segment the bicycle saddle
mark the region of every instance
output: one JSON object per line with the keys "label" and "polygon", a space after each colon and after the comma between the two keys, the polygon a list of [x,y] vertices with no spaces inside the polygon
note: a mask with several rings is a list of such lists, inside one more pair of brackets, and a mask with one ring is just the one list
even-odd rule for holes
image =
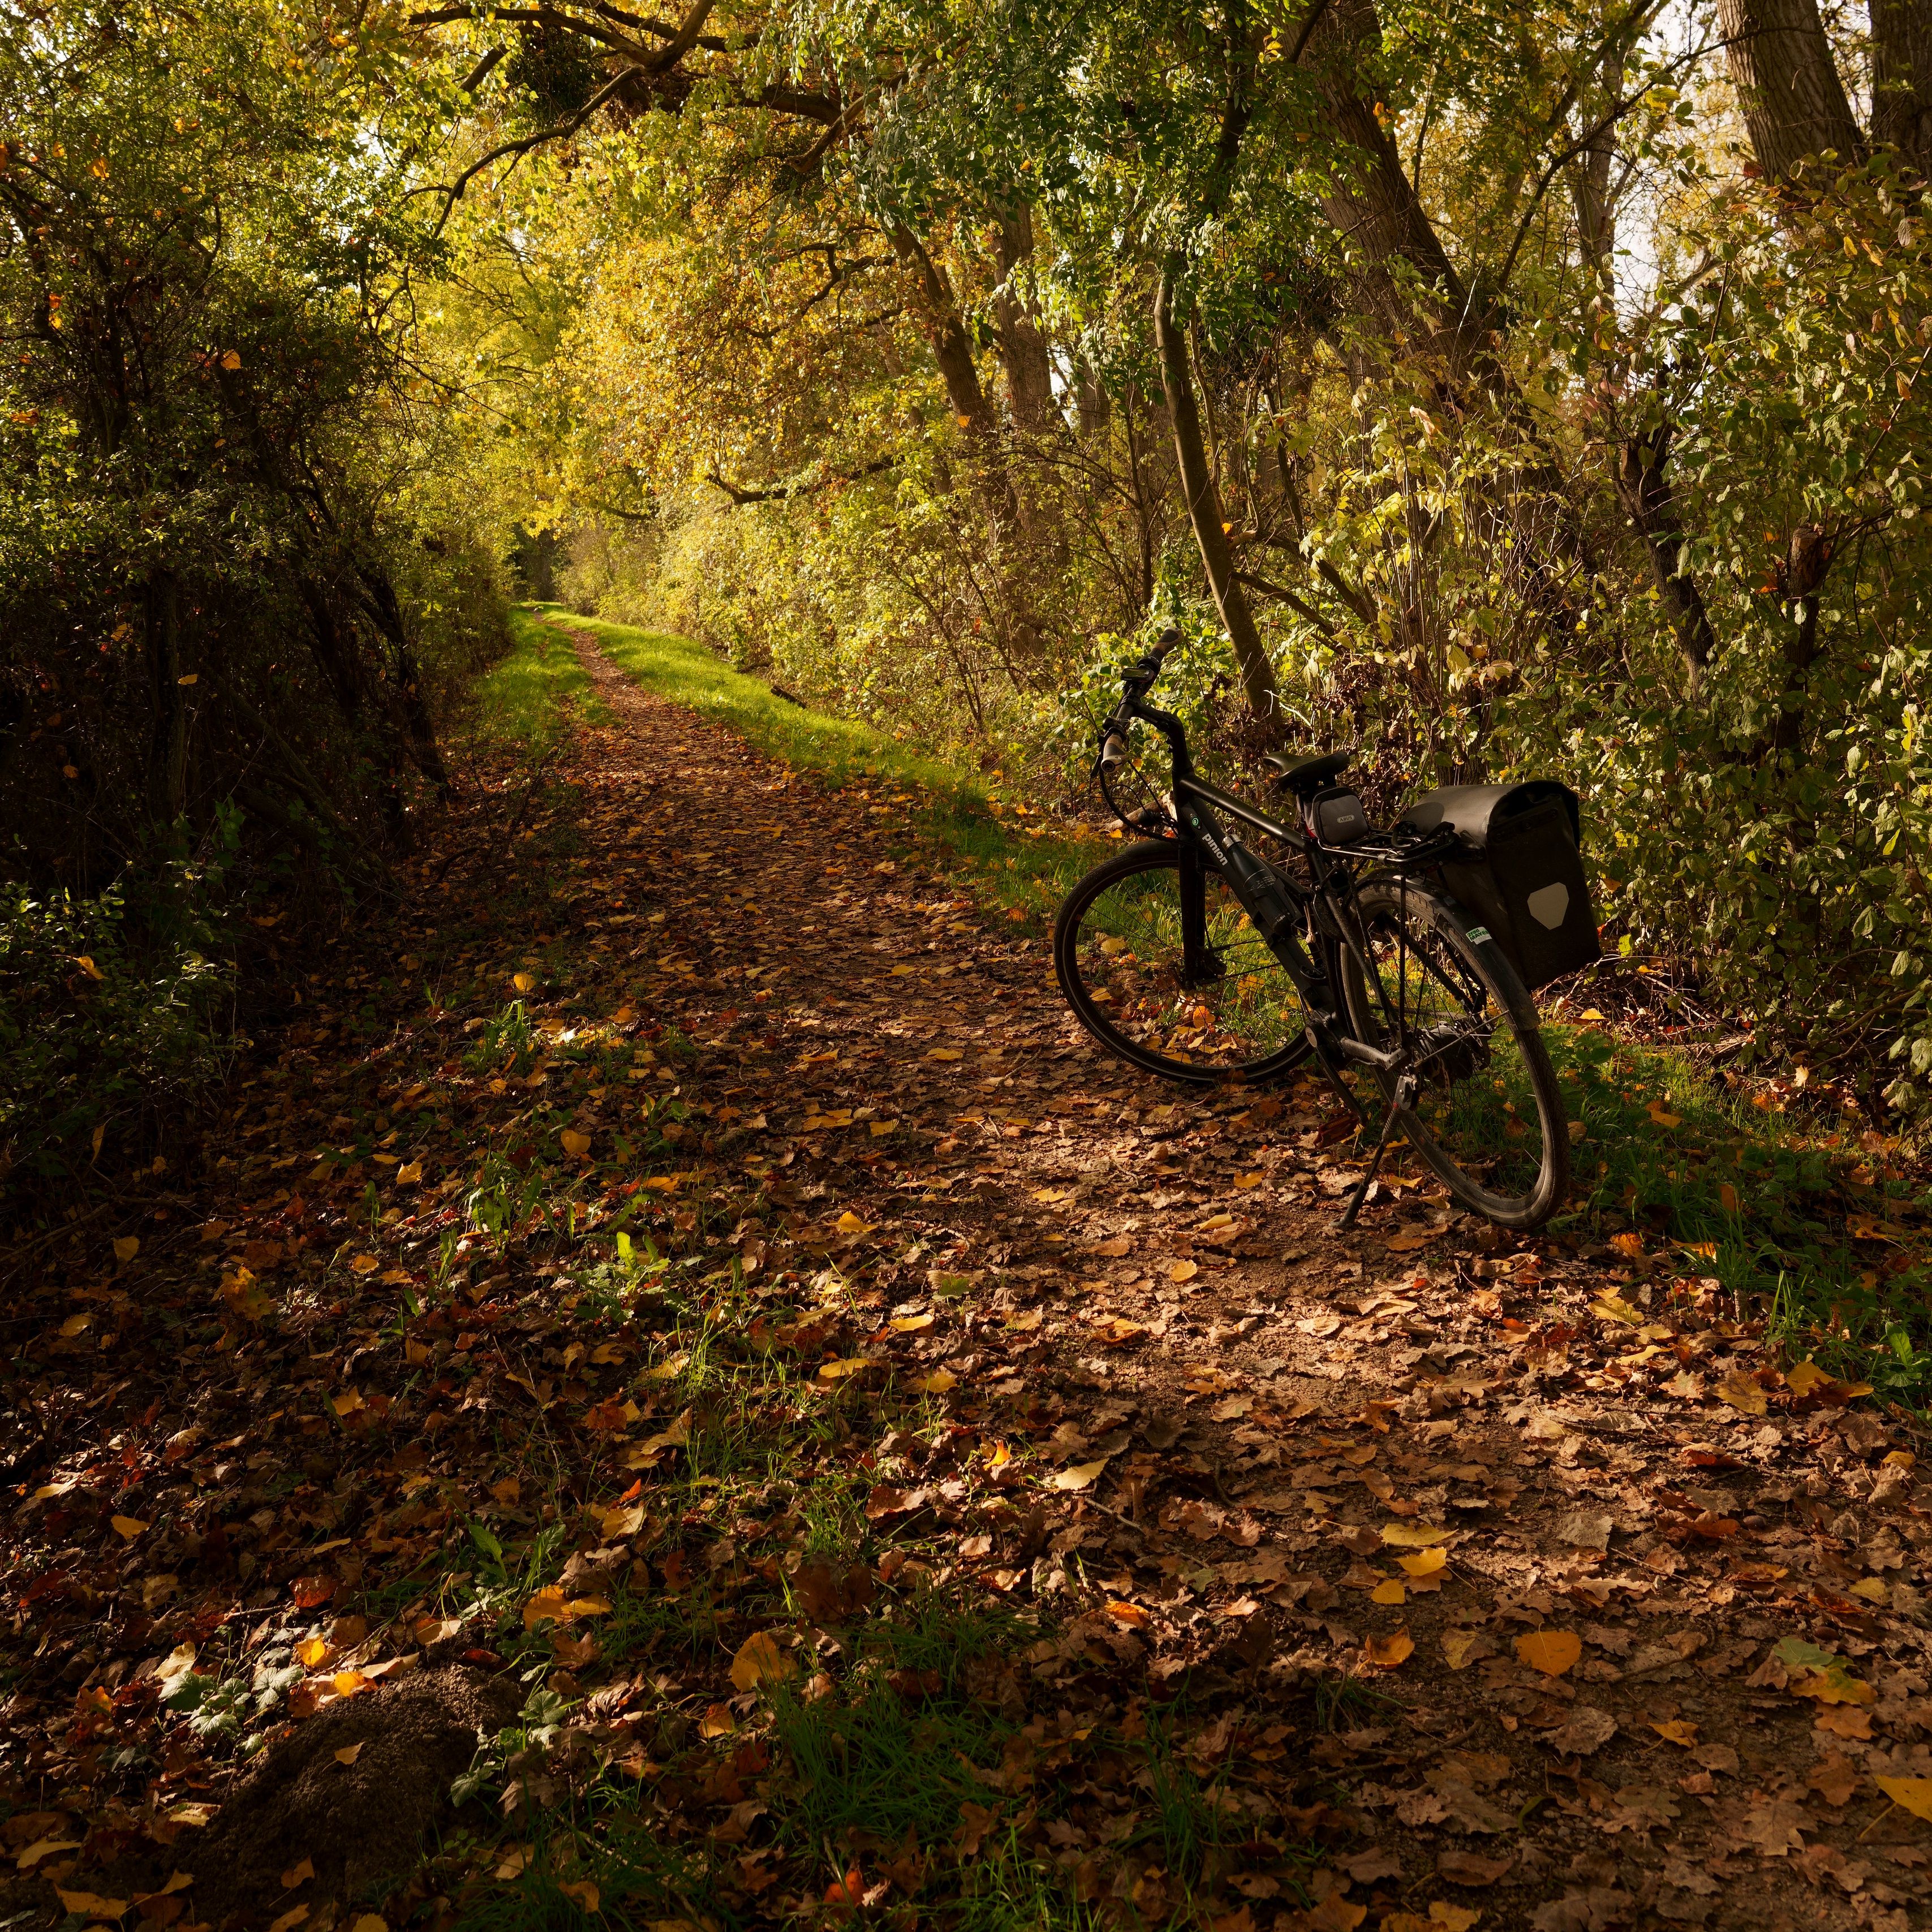
{"label": "bicycle saddle", "polygon": [[1277,784],[1293,791],[1297,796],[1305,799],[1333,782],[1349,766],[1353,752],[1344,750],[1293,764],[1270,755],[1266,761],[1276,768]]}

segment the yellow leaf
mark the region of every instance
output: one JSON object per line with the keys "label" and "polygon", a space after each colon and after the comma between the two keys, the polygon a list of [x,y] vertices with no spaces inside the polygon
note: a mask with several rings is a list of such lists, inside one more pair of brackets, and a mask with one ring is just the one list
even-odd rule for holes
{"label": "yellow leaf", "polygon": [[84,1841],[44,1838],[33,1842],[16,1856],[16,1866],[22,1870],[30,1869],[44,1858],[62,1851],[80,1849]]}
{"label": "yellow leaf", "polygon": [[336,1750],[332,1754],[336,1762],[346,1766],[352,1766],[357,1760],[364,1747],[361,1742],[355,1744]]}
{"label": "yellow leaf", "polygon": [[140,1241],[139,1236],[127,1236],[115,1239],[112,1244],[113,1252],[117,1260],[124,1264],[131,1262],[139,1252]]}
{"label": "yellow leaf", "polygon": [[293,1928],[301,1924],[309,1916],[310,1907],[307,1904],[301,1904],[282,1914],[271,1922],[268,1932],[293,1932]]}
{"label": "yellow leaf", "polygon": [[895,1131],[899,1124],[896,1120],[874,1120],[868,1124],[871,1137],[879,1138],[887,1136]]}
{"label": "yellow leaf", "polygon": [[1612,1249],[1628,1258],[1634,1260],[1642,1258],[1645,1252],[1641,1235],[1634,1232],[1624,1232],[1612,1235],[1610,1244]]}
{"label": "yellow leaf", "polygon": [[574,1900],[586,1914],[596,1914],[600,1910],[600,1894],[596,1884],[588,1880],[558,1881],[558,1891]]}
{"label": "yellow leaf", "polygon": [[124,1539],[130,1540],[144,1532],[150,1526],[146,1521],[117,1514],[110,1518],[111,1526],[116,1532]]}
{"label": "yellow leaf", "polygon": [[1107,1468],[1105,1458],[1097,1461],[1071,1466],[1058,1472],[1047,1480],[1047,1486],[1059,1491],[1070,1492],[1083,1490],[1090,1486]]}
{"label": "yellow leaf", "polygon": [[1664,1741],[1688,1748],[1697,1743],[1699,1727],[1696,1723],[1684,1720],[1653,1720],[1650,1726]]}
{"label": "yellow leaf", "polygon": [[1413,1556],[1397,1558],[1399,1565],[1410,1577],[1418,1579],[1435,1575],[1445,1569],[1448,1560],[1446,1552],[1438,1547],[1424,1550]]}
{"label": "yellow leaf", "polygon": [[314,1877],[315,1871],[310,1858],[305,1857],[296,1864],[280,1874],[280,1882],[284,1889],[292,1889]]}
{"label": "yellow leaf", "polygon": [[926,1057],[930,1060],[945,1061],[957,1060],[964,1057],[961,1050],[946,1048],[934,1048],[928,1051]]}
{"label": "yellow leaf", "polygon": [[890,1325],[895,1332],[906,1334],[921,1332],[934,1326],[937,1318],[931,1312],[892,1318]]}
{"label": "yellow leaf", "polygon": [[538,1591],[526,1601],[523,1615],[526,1630],[533,1630],[544,1621],[560,1622],[566,1620],[566,1599],[562,1588],[554,1586]]}
{"label": "yellow leaf", "polygon": [[92,1324],[93,1317],[90,1313],[79,1313],[64,1318],[58,1332],[63,1339],[71,1339],[83,1332]]}
{"label": "yellow leaf", "polygon": [[380,1915],[370,1913],[359,1915],[352,1922],[351,1932],[388,1932],[386,1921]]}
{"label": "yellow leaf", "polygon": [[1577,1662],[1582,1653],[1582,1639],[1574,1631],[1546,1628],[1528,1633],[1515,1639],[1514,1648],[1520,1660],[1531,1668],[1552,1678],[1564,1675]]}
{"label": "yellow leaf", "polygon": [[958,1377],[949,1371],[941,1368],[914,1381],[913,1386],[917,1392],[935,1395],[945,1394],[957,1385]]}
{"label": "yellow leaf", "polygon": [[826,1361],[820,1364],[817,1372],[820,1379],[834,1381],[848,1378],[860,1373],[873,1365],[871,1358],[850,1358]]}
{"label": "yellow leaf", "polygon": [[1442,1900],[1431,1901],[1428,1920],[1425,1922],[1431,1932],[1471,1932],[1482,1916],[1480,1909],[1466,1908]]}
{"label": "yellow leaf", "polygon": [[1413,1640],[1405,1630],[1386,1637],[1370,1636],[1365,1643],[1363,1653],[1366,1661],[1383,1669],[1397,1668],[1412,1654],[1414,1647]]}
{"label": "yellow leaf", "polygon": [[1848,1592],[1850,1595],[1878,1604],[1888,1603],[1890,1593],[1885,1582],[1877,1577],[1868,1577],[1850,1586]]}
{"label": "yellow leaf", "polygon": [[[91,956],[78,956],[74,962],[88,976],[98,981],[104,980],[104,976]],[[79,776],[76,770],[74,776]]]}
{"label": "yellow leaf", "polygon": [[1261,1185],[1266,1178],[1265,1174],[1259,1170],[1238,1174],[1234,1178],[1233,1185],[1240,1191],[1251,1191]]}
{"label": "yellow leaf", "polygon": [[735,1718],[728,1704],[717,1702],[708,1707],[700,1720],[698,1726],[700,1737],[707,1740],[731,1734],[737,1728]]}
{"label": "yellow leaf", "polygon": [[1590,1312],[1604,1319],[1634,1325],[1641,1324],[1645,1318],[1642,1312],[1621,1296],[1612,1292],[1605,1292],[1590,1304]]}
{"label": "yellow leaf", "polygon": [[1466,1667],[1471,1660],[1480,1634],[1472,1630],[1450,1630],[1444,1633],[1442,1640],[1444,1658],[1451,1669],[1460,1670]]}
{"label": "yellow leaf", "polygon": [[422,1166],[420,1161],[406,1163],[398,1167],[395,1178],[399,1186],[419,1184],[422,1178]]}
{"label": "yellow leaf", "polygon": [[1786,1368],[1784,1374],[1786,1384],[1793,1394],[1802,1398],[1822,1386],[1830,1387],[1833,1379],[1808,1358]]}
{"label": "yellow leaf", "polygon": [[67,1911],[94,1918],[115,1919],[122,1916],[128,1909],[128,1901],[106,1898],[86,1891],[69,1891],[56,1886],[56,1893]]}
{"label": "yellow leaf", "polygon": [[221,359],[221,366],[224,370],[231,372],[237,370],[242,367],[242,358],[238,351],[232,349],[224,353]]}
{"label": "yellow leaf", "polygon": [[798,1674],[796,1660],[784,1650],[769,1633],[760,1631],[750,1636],[735,1654],[730,1670],[730,1681],[740,1691],[749,1691],[766,1682],[784,1681]]}
{"label": "yellow leaf", "polygon": [[1682,1124],[1681,1116],[1671,1113],[1666,1110],[1660,1101],[1653,1100],[1648,1104],[1648,1112],[1654,1124],[1664,1129],[1675,1129]]}
{"label": "yellow leaf", "polygon": [[1406,1592],[1401,1581],[1391,1578],[1378,1583],[1370,1593],[1370,1600],[1380,1605],[1399,1606],[1406,1603]]}
{"label": "yellow leaf", "polygon": [[512,976],[512,986],[518,992],[526,994],[533,989],[536,983],[533,976],[527,972],[519,972]]}
{"label": "yellow leaf", "polygon": [[1448,1540],[1454,1533],[1449,1530],[1418,1523],[1397,1522],[1386,1525],[1380,1533],[1384,1545],[1394,1548],[1426,1549]]}
{"label": "yellow leaf", "polygon": [[598,1512],[598,1535],[606,1543],[619,1541],[638,1534],[646,1520],[646,1511],[641,1504],[627,1507],[615,1506]]}
{"label": "yellow leaf", "polygon": [[376,1271],[382,1264],[377,1257],[366,1253],[353,1256],[348,1264],[351,1271],[359,1276],[366,1276]]}
{"label": "yellow leaf", "polygon": [[305,1668],[312,1670],[318,1668],[329,1660],[333,1653],[334,1646],[325,1638],[316,1636],[303,1640],[296,1648],[296,1656]]}
{"label": "yellow leaf", "polygon": [[1932,1822],[1932,1777],[1890,1778],[1880,1777],[1875,1780],[1880,1789],[1891,1802],[1920,1819]]}
{"label": "yellow leaf", "polygon": [[1847,1704],[1870,1707],[1875,1701],[1876,1692],[1870,1684],[1850,1675],[1842,1664],[1833,1664],[1824,1671],[1793,1678],[1788,1687],[1791,1694],[1826,1704]]}
{"label": "yellow leaf", "polygon": [[1719,1384],[1715,1392],[1722,1402],[1743,1413],[1761,1417],[1767,1413],[1768,1400],[1765,1391],[1753,1376],[1743,1370],[1735,1371]]}
{"label": "yellow leaf", "polygon": [[1172,1264],[1168,1270],[1169,1280],[1176,1283],[1184,1283],[1192,1279],[1198,1272],[1198,1264],[1192,1260],[1182,1260]]}
{"label": "yellow leaf", "polygon": [[842,1214],[835,1226],[839,1232],[856,1238],[872,1232],[872,1224],[866,1223],[854,1213],[848,1210]]}
{"label": "yellow leaf", "polygon": [[589,1154],[592,1143],[591,1136],[573,1129],[564,1129],[560,1133],[560,1139],[565,1152],[573,1159],[583,1160]]}
{"label": "yellow leaf", "polygon": [[1718,1192],[1719,1203],[1723,1211],[1733,1215],[1740,1212],[1740,1199],[1735,1186],[1729,1182],[1720,1184]]}

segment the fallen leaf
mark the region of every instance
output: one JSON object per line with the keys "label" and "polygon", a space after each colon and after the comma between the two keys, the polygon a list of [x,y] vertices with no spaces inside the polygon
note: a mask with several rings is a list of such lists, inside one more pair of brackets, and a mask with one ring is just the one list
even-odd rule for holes
{"label": "fallen leaf", "polygon": [[1696,1723],[1684,1720],[1652,1720],[1650,1727],[1666,1742],[1688,1748],[1697,1743],[1699,1726]]}
{"label": "fallen leaf", "polygon": [[1194,1278],[1199,1272],[1198,1264],[1191,1260],[1182,1260],[1172,1264],[1167,1270],[1168,1279],[1177,1284],[1184,1283]]}
{"label": "fallen leaf", "polygon": [[873,1225],[865,1222],[854,1213],[849,1210],[842,1213],[835,1225],[838,1232],[854,1238],[874,1232]]}
{"label": "fallen leaf", "polygon": [[1727,1376],[1714,1390],[1720,1400],[1743,1413],[1758,1416],[1766,1414],[1768,1400],[1764,1390],[1751,1374],[1739,1370]]}
{"label": "fallen leaf", "polygon": [[1891,1802],[1924,1821],[1932,1822],[1932,1777],[1890,1778],[1880,1777],[1875,1780],[1881,1791]]}
{"label": "fallen leaf", "polygon": [[916,1391],[929,1394],[944,1394],[957,1385],[958,1377],[949,1371],[941,1369],[932,1372],[924,1377],[915,1378],[912,1384]]}
{"label": "fallen leaf", "polygon": [[1436,1867],[1438,1875],[1450,1882],[1472,1888],[1483,1887],[1498,1882],[1513,1868],[1516,1861],[1512,1856],[1490,1859],[1467,1851],[1444,1851],[1438,1856]]}
{"label": "fallen leaf", "polygon": [[16,1855],[16,1866],[22,1870],[28,1870],[44,1858],[60,1852],[80,1849],[83,1841],[54,1838],[41,1838],[28,1845]]}
{"label": "fallen leaf", "polygon": [[1072,1466],[1058,1472],[1047,1479],[1046,1486],[1060,1491],[1079,1491],[1090,1487],[1106,1468],[1106,1459],[1100,1460]]}
{"label": "fallen leaf", "polygon": [[292,1889],[304,1883],[314,1876],[314,1870],[311,1858],[305,1857],[296,1865],[284,1871],[280,1876],[280,1883],[284,1889]]}
{"label": "fallen leaf", "polygon": [[56,1886],[56,1891],[64,1908],[70,1912],[98,1919],[114,1919],[122,1916],[128,1910],[129,1901],[108,1898],[85,1891],[69,1891]]}
{"label": "fallen leaf", "polygon": [[[138,1253],[141,1245],[139,1236],[126,1236],[113,1240],[112,1248],[117,1261],[124,1264],[132,1261]],[[79,1894],[87,1897],[92,1894]]]}
{"label": "fallen leaf", "polygon": [[295,1906],[271,1922],[268,1932],[293,1932],[293,1928],[302,1924],[309,1916],[310,1906],[305,1903]]}
{"label": "fallen leaf", "polygon": [[110,1525],[113,1530],[123,1538],[130,1540],[143,1533],[150,1526],[146,1521],[117,1514],[110,1518]]}
{"label": "fallen leaf", "polygon": [[1423,1549],[1445,1542],[1454,1534],[1448,1529],[1420,1524],[1397,1522],[1386,1525],[1380,1532],[1382,1544],[1392,1548]]}
{"label": "fallen leaf", "polygon": [[796,1660],[782,1648],[768,1632],[758,1632],[748,1638],[734,1657],[729,1675],[734,1686],[741,1691],[751,1691],[764,1682],[784,1681],[799,1674]]}
{"label": "fallen leaf", "polygon": [[926,1056],[930,1060],[951,1061],[960,1060],[963,1056],[961,1050],[947,1048],[935,1048],[928,1050]]}
{"label": "fallen leaf", "polygon": [[356,1762],[364,1748],[363,1743],[359,1742],[354,1744],[336,1750],[333,1754],[335,1762],[344,1766],[352,1766]]}
{"label": "fallen leaf", "polygon": [[[352,1922],[351,1932],[388,1932],[386,1920],[379,1915],[370,1913],[360,1915]],[[560,1888],[567,1890],[567,1886]]]}
{"label": "fallen leaf", "polygon": [[600,1892],[595,1882],[588,1880],[558,1881],[558,1890],[577,1904],[586,1914],[596,1914],[600,1910]]}
{"label": "fallen leaf", "polygon": [[1108,1601],[1106,1606],[1106,1614],[1114,1621],[1126,1627],[1135,1628],[1144,1628],[1150,1622],[1150,1614],[1141,1606],[1124,1601]]}
{"label": "fallen leaf", "polygon": [[364,1276],[374,1273],[380,1268],[381,1263],[377,1257],[364,1253],[354,1256],[350,1260],[349,1267],[354,1274]]}
{"label": "fallen leaf", "polygon": [[1431,1547],[1397,1559],[1399,1567],[1412,1580],[1419,1581],[1437,1576],[1446,1570],[1448,1562],[1447,1552],[1438,1547]]}
{"label": "fallen leaf", "polygon": [[1547,1740],[1552,1748],[1567,1756],[1580,1756],[1590,1755],[1610,1742],[1618,1733],[1618,1720],[1607,1712],[1594,1706],[1583,1706],[1577,1707],[1563,1725],[1548,1735]]}
{"label": "fallen leaf", "polygon": [[1391,1669],[1401,1666],[1413,1653],[1414,1646],[1413,1640],[1406,1631],[1400,1631],[1385,1637],[1370,1636],[1363,1647],[1365,1661],[1382,1668]]}
{"label": "fallen leaf", "polygon": [[1402,1582],[1390,1577],[1378,1584],[1370,1593],[1370,1601],[1380,1605],[1392,1606],[1406,1604],[1407,1594]]}
{"label": "fallen leaf", "polygon": [[1632,1325],[1641,1324],[1646,1318],[1642,1310],[1615,1292],[1604,1292],[1590,1304],[1590,1312],[1604,1319]]}
{"label": "fallen leaf", "polygon": [[1552,1678],[1564,1675],[1577,1662],[1582,1653],[1582,1639],[1573,1630],[1544,1629],[1525,1634],[1515,1639],[1514,1648],[1519,1659],[1528,1666]]}
{"label": "fallen leaf", "polygon": [[1808,1358],[1787,1367],[1784,1372],[1785,1382],[1792,1392],[1802,1398],[1809,1395],[1821,1387],[1829,1387],[1834,1379]]}
{"label": "fallen leaf", "polygon": [[566,1128],[560,1131],[560,1140],[566,1154],[573,1159],[582,1160],[588,1156],[592,1144],[592,1136],[579,1130]]}
{"label": "fallen leaf", "polygon": [[736,1729],[736,1718],[727,1704],[718,1702],[709,1706],[700,1719],[698,1727],[700,1737],[708,1740],[733,1733]]}

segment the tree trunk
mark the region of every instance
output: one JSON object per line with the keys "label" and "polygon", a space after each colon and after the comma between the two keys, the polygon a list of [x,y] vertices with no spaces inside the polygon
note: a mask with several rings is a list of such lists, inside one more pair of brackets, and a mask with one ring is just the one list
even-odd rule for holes
{"label": "tree trunk", "polygon": [[1005,369],[1013,420],[1018,429],[1028,435],[1038,435],[1050,422],[1054,404],[1048,341],[1039,325],[1037,303],[1029,286],[1034,238],[1030,209],[1023,202],[1011,214],[1000,218],[996,239],[1001,284],[994,303],[1002,360]]}
{"label": "tree trunk", "polygon": [[1235,571],[1223,524],[1222,507],[1209,464],[1184,332],[1172,314],[1172,266],[1159,282],[1154,313],[1156,341],[1185,501],[1210,587],[1236,653],[1248,708],[1256,718],[1272,723],[1279,714],[1279,700],[1271,666]]}
{"label": "tree trunk", "polygon": [[178,583],[172,572],[158,568],[150,574],[146,589],[143,644],[153,704],[148,761],[149,806],[156,823],[172,826],[185,810],[187,787],[188,721],[180,678]]}
{"label": "tree trunk", "polygon": [[1932,172],[1932,8],[1925,0],[1870,0],[1870,12],[1874,41],[1874,96],[1870,132],[1874,144],[1896,146],[1921,173]]}
{"label": "tree trunk", "polygon": [[1672,490],[1665,472],[1670,437],[1668,426],[1627,440],[1622,452],[1617,484],[1619,497],[1646,547],[1656,586],[1672,624],[1687,668],[1688,693],[1694,700],[1700,694],[1705,673],[1716,648],[1714,636],[1698,584],[1682,566],[1684,539]]}
{"label": "tree trunk", "polygon": [[[1787,184],[1808,159],[1830,151],[1844,166],[1860,158],[1864,148],[1814,0],[1718,0],[1718,20],[1726,40],[1727,60],[1758,164],[1768,181]],[[1894,0],[1904,10],[1922,10],[1925,0]]]}
{"label": "tree trunk", "polygon": [[1010,526],[1016,519],[1016,504],[1000,449],[998,420],[980,381],[973,351],[950,282],[918,238],[902,224],[895,224],[890,236],[896,255],[914,277],[917,319],[933,353],[954,416],[975,446],[983,494],[998,522]]}

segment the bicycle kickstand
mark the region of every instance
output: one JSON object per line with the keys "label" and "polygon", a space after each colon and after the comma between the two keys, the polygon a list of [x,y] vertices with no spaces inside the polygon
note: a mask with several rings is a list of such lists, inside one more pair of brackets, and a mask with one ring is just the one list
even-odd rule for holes
{"label": "bicycle kickstand", "polygon": [[1376,1177],[1395,1125],[1397,1110],[1393,1104],[1386,1104],[1382,1125],[1365,1175],[1353,1193],[1336,1229],[1337,1233],[1348,1232],[1353,1226]]}

